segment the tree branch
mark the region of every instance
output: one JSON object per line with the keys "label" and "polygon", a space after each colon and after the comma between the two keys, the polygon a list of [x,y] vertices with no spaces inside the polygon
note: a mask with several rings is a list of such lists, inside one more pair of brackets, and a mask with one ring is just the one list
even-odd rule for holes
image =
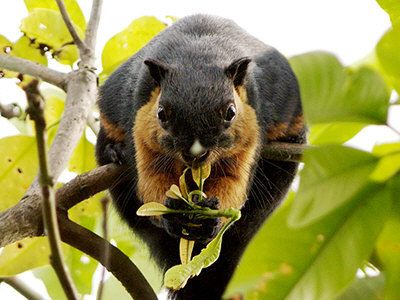
{"label": "tree branch", "polygon": [[89,50],[90,49],[94,49],[96,41],[97,32],[100,19],[100,15],[102,6],[102,0],[93,0],[92,4],[91,13],[85,35],[85,42]]}
{"label": "tree branch", "polygon": [[27,95],[28,103],[28,112],[35,125],[36,137],[39,162],[39,181],[41,186],[43,223],[48,236],[51,253],[51,257],[50,261],[55,271],[68,299],[78,299],[78,294],[73,284],[72,278],[69,275],[67,268],[65,264],[61,247],[61,240],[58,225],[57,218],[54,183],[49,172],[46,147],[46,123],[44,115],[44,100],[38,89],[39,83],[37,80],[33,80],[24,88]]}
{"label": "tree branch", "polygon": [[9,70],[32,76],[54,85],[64,90],[66,89],[67,79],[68,81],[68,75],[64,73],[56,71],[38,63],[25,59],[13,56],[0,53],[0,67]]}
{"label": "tree branch", "polygon": [[42,300],[43,298],[42,296],[35,291],[29,286],[27,285],[19,279],[17,277],[13,276],[14,277],[0,278],[0,282],[3,282],[9,285],[21,294],[21,295],[30,300]]}
{"label": "tree branch", "polygon": [[[125,254],[105,240],[94,233],[79,225],[69,220],[65,213],[59,217],[62,240],[72,246],[88,254],[95,259],[103,264],[123,285],[131,296],[135,299],[142,299],[157,300],[157,298],[147,281],[136,267]],[[104,260],[103,250],[106,248],[110,255],[108,259]]]}
{"label": "tree branch", "polygon": [[75,44],[81,52],[86,51],[87,46],[86,45],[82,40],[78,34],[74,26],[68,13],[63,0],[56,0],[58,6],[63,19],[72,37]]}

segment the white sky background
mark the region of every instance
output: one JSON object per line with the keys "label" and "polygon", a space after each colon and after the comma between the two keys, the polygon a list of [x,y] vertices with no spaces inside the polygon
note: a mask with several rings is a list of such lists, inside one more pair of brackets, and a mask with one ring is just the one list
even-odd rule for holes
{"label": "white sky background", "polygon": [[[233,19],[250,33],[266,43],[276,48],[287,56],[291,56],[314,50],[324,50],[334,53],[346,65],[356,62],[369,54],[384,33],[390,26],[390,21],[387,15],[378,5],[375,0],[303,0],[257,1],[253,0],[241,1],[210,0],[192,1],[165,0],[161,1],[152,0],[140,1],[118,0],[104,0],[102,17],[98,34],[97,55],[100,69],[101,50],[108,39],[128,26],[135,18],[145,15],[153,15],[159,17],[170,16],[181,17],[195,13],[210,13]],[[0,34],[6,36],[9,40],[14,41],[20,37],[19,27],[21,19],[28,15],[22,0],[0,0]],[[357,143],[361,141],[365,142],[365,149],[370,149],[373,144],[398,138],[389,130],[382,127],[373,126],[353,141]],[[25,101],[22,92],[11,84],[9,80],[2,79],[0,83],[0,103],[9,103],[17,101]],[[16,134],[16,130],[8,126],[4,119],[0,118],[0,137]],[[3,283],[0,287],[0,299],[25,299],[15,294],[10,294]],[[400,131],[400,111],[398,108],[395,116],[392,112],[391,117],[392,124]],[[91,4],[90,0],[79,0],[87,19],[88,19]]]}

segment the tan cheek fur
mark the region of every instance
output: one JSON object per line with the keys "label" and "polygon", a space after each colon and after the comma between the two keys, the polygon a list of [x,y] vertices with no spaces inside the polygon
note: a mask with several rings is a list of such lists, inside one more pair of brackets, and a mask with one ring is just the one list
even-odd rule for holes
{"label": "tan cheek fur", "polygon": [[175,162],[173,168],[168,168],[167,163],[163,157],[163,152],[158,142],[161,137],[162,129],[157,120],[156,114],[159,98],[161,94],[159,87],[152,92],[150,101],[145,105],[139,109],[137,113],[133,131],[133,136],[135,144],[137,168],[138,172],[138,193],[144,203],[155,202],[163,203],[166,198],[165,194],[172,184],[177,184],[182,168],[181,164]]}
{"label": "tan cheek fur", "polygon": [[249,180],[251,169],[255,162],[259,146],[259,128],[256,115],[254,109],[246,103],[246,97],[244,88],[235,89],[235,103],[238,113],[235,121],[229,130],[231,135],[236,136],[235,145],[226,156],[230,160],[228,164],[221,164],[217,167],[223,167],[225,176],[217,178],[211,178],[209,183],[206,182],[205,191],[208,197],[215,196],[220,200],[220,208],[223,209],[233,207],[238,209],[242,207],[246,199]]}

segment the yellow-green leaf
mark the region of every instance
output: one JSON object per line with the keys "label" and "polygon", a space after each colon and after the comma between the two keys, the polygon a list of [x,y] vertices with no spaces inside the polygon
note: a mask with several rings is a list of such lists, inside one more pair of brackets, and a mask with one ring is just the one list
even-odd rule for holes
{"label": "yellow-green leaf", "polygon": [[167,26],[154,17],[145,16],[135,20],[125,29],[110,39],[106,44],[103,50],[101,58],[102,58],[103,73],[100,75],[104,78],[111,73],[123,62],[143,47],[152,38]]}
{"label": "yellow-green leaf", "polygon": [[370,176],[370,179],[379,182],[384,182],[391,178],[393,176],[398,172],[400,171],[400,153],[394,153],[396,154],[387,155],[380,159],[376,167]]}
{"label": "yellow-green leaf", "polygon": [[47,59],[45,55],[41,53],[40,49],[38,49],[36,45],[32,43],[30,39],[26,36],[22,36],[17,42],[12,45],[12,48],[11,55],[27,59],[44,65],[47,65]]}
{"label": "yellow-green leaf", "polygon": [[[29,14],[21,23],[20,30],[24,32],[29,38],[34,39],[36,44],[43,44],[49,46],[56,59],[60,57],[64,58],[60,62],[71,65],[75,62],[76,58],[73,54],[66,54],[63,56],[62,52],[75,52],[75,46],[66,47],[74,41],[68,30],[64,22],[60,13],[52,9],[40,8],[35,8]],[[77,26],[73,24],[79,36],[82,38],[84,34],[82,30]],[[66,57],[70,57],[70,60],[66,61]]]}
{"label": "yellow-green leaf", "polygon": [[0,277],[12,276],[24,272],[28,270],[46,265],[49,263],[50,250],[47,238],[43,237],[37,237],[33,238],[27,238],[7,246],[3,250],[0,255]]}
{"label": "yellow-green leaf", "polygon": [[[84,16],[80,8],[78,3],[74,0],[63,0],[64,4],[73,23],[77,25],[83,32],[86,28],[86,21]],[[24,0],[26,6],[29,12],[31,12],[37,8],[44,8],[54,10],[60,12],[56,1],[52,0]]]}
{"label": "yellow-green leaf", "polygon": [[181,199],[179,198],[183,196],[182,195],[178,186],[174,184],[172,185],[171,185],[170,189],[166,192],[166,196],[170,198],[177,199]]}
{"label": "yellow-green leaf", "polygon": [[156,216],[164,214],[169,212],[170,209],[164,205],[160,203],[155,202],[151,202],[149,203],[143,204],[136,212],[138,216]]}
{"label": "yellow-green leaf", "polygon": [[69,161],[68,168],[71,172],[75,172],[79,174],[87,172],[93,169],[97,166],[94,154],[95,152],[94,145],[90,143],[84,135],[83,135],[78,143],[77,147],[75,148]]}
{"label": "yellow-green leaf", "polygon": [[180,176],[179,181],[180,190],[182,193],[182,195],[186,200],[188,197],[187,185],[186,183],[185,176],[188,169],[189,168],[185,169],[182,175]]}
{"label": "yellow-green leaf", "polygon": [[0,200],[0,212],[16,204],[24,194],[28,188],[36,174],[38,169],[38,162],[35,137],[20,135],[18,136],[13,136],[0,139]]}
{"label": "yellow-green leaf", "polygon": [[192,253],[194,246],[195,241],[191,240],[187,240],[183,238],[181,238],[180,241],[180,255],[181,263],[183,264],[187,264],[189,261],[190,263]]}

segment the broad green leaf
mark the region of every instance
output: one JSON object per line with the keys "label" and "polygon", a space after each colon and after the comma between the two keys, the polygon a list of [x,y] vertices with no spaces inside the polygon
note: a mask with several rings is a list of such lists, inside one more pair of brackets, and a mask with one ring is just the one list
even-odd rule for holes
{"label": "broad green leaf", "polygon": [[306,150],[304,156],[304,160],[305,166],[301,174],[301,179],[299,189],[293,202],[292,208],[288,220],[290,226],[297,227],[306,225],[316,221],[339,207],[351,199],[367,182],[369,176],[374,169],[378,160],[378,158],[369,153],[346,147],[335,145]]}
{"label": "broad green leaf", "polygon": [[68,168],[71,172],[75,172],[79,174],[87,172],[93,169],[97,166],[96,160],[94,154],[95,152],[94,145],[88,141],[84,133],[73,152],[68,164]]}
{"label": "broad green leaf", "polygon": [[343,144],[352,138],[364,128],[367,124],[352,122],[336,122],[334,123],[322,124],[318,124],[311,127],[310,132],[308,139],[308,142],[313,145]]}
{"label": "broad green leaf", "polygon": [[[380,260],[383,265],[386,276],[386,284],[385,291],[386,299],[396,299],[400,294],[400,210],[398,209],[393,211],[382,232],[376,244],[376,252]],[[398,201],[393,204],[398,206]],[[397,198],[398,194],[396,194]]]}
{"label": "broad green leaf", "polygon": [[12,45],[12,49],[11,54],[18,57],[27,59],[47,66],[47,59],[45,55],[41,54],[41,50],[37,48],[35,44],[27,37],[26,36],[22,36],[17,42]]}
{"label": "broad green leaf", "polygon": [[337,300],[373,300],[384,299],[384,295],[385,277],[382,273],[379,276],[362,278],[357,278],[349,288],[343,292],[340,296],[335,299]]}
{"label": "broad green leaf", "polygon": [[49,146],[52,142],[58,129],[58,124],[61,118],[65,105],[64,98],[61,98],[58,96],[50,93],[45,96],[45,116],[47,132],[47,142]]}
{"label": "broad green leaf", "polygon": [[63,300],[67,300],[67,299],[64,292],[59,280],[55,272],[51,266],[46,266],[33,270],[32,272],[36,278],[42,280],[51,299]]}
{"label": "broad green leaf", "polygon": [[68,247],[65,256],[65,262],[71,275],[73,281],[77,289],[80,294],[85,295],[91,294],[92,290],[92,282],[94,273],[98,265],[98,262],[88,256],[84,254],[80,251],[72,247]]}
{"label": "broad green leaf", "polygon": [[[73,23],[77,25],[83,32],[86,28],[86,22],[83,14],[78,4],[75,0],[63,0],[69,15]],[[26,6],[29,12],[31,12],[38,8],[44,8],[54,10],[59,12],[58,6],[55,0],[24,0]]]}
{"label": "broad green leaf", "polygon": [[123,286],[114,276],[109,276],[104,283],[103,290],[103,299],[109,299],[128,300],[132,300],[132,297],[131,297]]}
{"label": "broad green leaf", "polygon": [[0,200],[0,212],[16,204],[25,193],[37,173],[38,167],[38,162],[35,137],[30,136],[13,136],[0,139]]}
{"label": "broad green leaf", "polygon": [[102,221],[102,216],[103,216],[101,200],[104,196],[104,192],[97,194],[90,198],[86,200],[81,202],[73,207],[68,211],[68,215],[71,220],[88,229],[94,231],[99,227]]}
{"label": "broad green leaf", "polygon": [[388,13],[391,19],[392,23],[394,23],[400,16],[400,2],[397,0],[377,0],[377,2],[381,7],[384,10]]}
{"label": "broad green leaf", "polygon": [[273,214],[253,240],[246,250],[239,267],[230,283],[226,296],[238,293],[243,293],[251,299],[332,299],[351,283],[355,276],[357,270],[369,256],[373,249],[374,243],[384,225],[390,206],[391,200],[387,191],[380,185],[370,185],[358,194],[349,202],[321,220],[300,229],[294,229],[287,226],[287,220],[289,213],[293,208],[292,202],[286,202]]}
{"label": "broad green leaf", "polygon": [[393,24],[393,28],[388,31],[380,40],[376,47],[376,54],[381,68],[399,94],[400,90],[400,18]]}
{"label": "broad green leaf", "polygon": [[[72,65],[78,58],[77,50],[75,46],[72,47],[68,46],[73,40],[64,22],[60,13],[54,10],[42,8],[36,8],[29,13],[28,17],[22,20],[20,28],[29,38],[34,39],[37,45],[44,44],[51,48],[52,53],[56,59],[60,56],[62,52],[69,52],[63,54],[63,58],[67,57],[71,58],[67,62],[63,60],[58,60],[62,63],[66,63]],[[75,25],[75,28],[78,34],[83,38],[83,32],[79,27]]]}
{"label": "broad green leaf", "polygon": [[314,52],[290,58],[290,62],[299,80],[302,102],[307,122],[312,125],[321,123],[340,122],[354,122],[370,124],[386,124],[387,112],[389,100],[389,93],[385,85],[384,81],[378,73],[365,67],[362,67],[356,70],[345,69],[337,59],[333,55],[321,52]]}
{"label": "broad green leaf", "polygon": [[103,79],[113,72],[119,65],[143,47],[152,38],[166,27],[166,25],[155,18],[156,17],[147,17],[142,17],[135,20],[125,29],[113,37],[108,41],[103,49],[102,56],[101,55],[102,61],[103,71],[101,75]]}
{"label": "broad green leaf", "polygon": [[160,203],[154,202],[149,202],[151,203],[146,203],[141,206],[137,211],[136,214],[139,216],[158,216],[169,212],[170,210],[169,208],[164,205]]}
{"label": "broad green leaf", "polygon": [[7,38],[2,35],[0,35],[0,49],[1,53],[7,53],[6,49],[10,50],[11,49],[7,49],[12,46],[12,42],[10,42]]}
{"label": "broad green leaf", "polygon": [[375,181],[382,182],[386,181],[400,171],[400,143],[392,143],[388,144],[379,145],[374,147],[373,152],[376,155],[381,156],[381,157],[375,169],[370,176],[370,179]]}
{"label": "broad green leaf", "polygon": [[44,237],[36,237],[34,238],[27,238],[9,245],[4,248],[0,255],[0,277],[13,276],[31,269],[43,266],[49,264],[50,249],[48,240]]}

